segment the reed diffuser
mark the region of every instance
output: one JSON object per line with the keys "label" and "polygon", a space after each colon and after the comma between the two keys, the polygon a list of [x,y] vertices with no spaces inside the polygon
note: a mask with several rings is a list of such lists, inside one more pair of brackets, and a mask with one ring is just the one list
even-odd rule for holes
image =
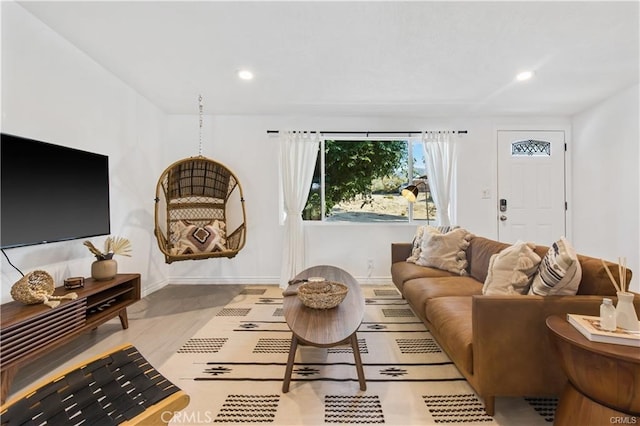
{"label": "reed diffuser", "polygon": [[616,307],[616,320],[617,326],[628,331],[636,332],[640,331],[640,323],[633,304],[634,294],[628,291],[627,274],[627,262],[626,257],[618,257],[618,277],[619,283],[614,279],[613,275],[603,260],[601,259],[603,266],[608,274],[609,278],[616,290],[618,301]]}

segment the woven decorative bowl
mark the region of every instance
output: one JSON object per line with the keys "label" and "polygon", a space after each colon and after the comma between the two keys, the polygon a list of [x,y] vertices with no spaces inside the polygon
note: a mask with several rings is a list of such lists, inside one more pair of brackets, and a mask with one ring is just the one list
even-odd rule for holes
{"label": "woven decorative bowl", "polygon": [[348,292],[348,287],[343,284],[329,281],[323,282],[309,282],[299,286],[297,295],[305,306],[315,309],[329,309],[337,307],[345,298]]}

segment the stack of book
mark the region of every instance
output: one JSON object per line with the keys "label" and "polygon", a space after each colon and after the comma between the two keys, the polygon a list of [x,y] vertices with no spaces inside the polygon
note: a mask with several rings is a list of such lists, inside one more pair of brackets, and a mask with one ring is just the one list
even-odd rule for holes
{"label": "stack of book", "polygon": [[567,321],[571,324],[590,341],[640,347],[640,333],[636,332],[628,331],[619,327],[614,331],[606,331],[600,328],[600,318],[596,316],[591,316],[575,314],[567,314]]}

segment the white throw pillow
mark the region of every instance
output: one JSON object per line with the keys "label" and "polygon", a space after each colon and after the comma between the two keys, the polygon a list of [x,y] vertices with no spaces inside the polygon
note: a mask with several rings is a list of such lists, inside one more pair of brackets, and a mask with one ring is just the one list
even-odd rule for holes
{"label": "white throw pillow", "polygon": [[504,295],[527,294],[535,274],[537,271],[542,258],[534,252],[535,244],[519,241],[514,244],[491,256],[488,272],[483,288],[483,294],[488,295]]}
{"label": "white throw pillow", "polygon": [[553,295],[576,295],[581,280],[582,274],[581,266],[574,249],[568,241],[562,236],[558,241],[553,243],[544,257],[534,278],[529,294],[533,294],[542,296]]}
{"label": "white throw pillow", "polygon": [[468,248],[470,239],[473,237],[468,231],[462,228],[455,229],[445,234],[440,233],[436,228],[427,227],[423,235],[420,255],[416,262],[417,265],[432,267],[461,275],[467,275],[466,266],[467,268],[466,249]]}
{"label": "white throw pillow", "polygon": [[412,251],[410,257],[406,259],[407,262],[416,263],[420,256],[421,250],[422,241],[425,230],[429,229],[432,232],[436,232],[442,234],[444,234],[454,229],[460,228],[457,226],[441,226],[433,227],[429,225],[418,226],[412,244]]}
{"label": "white throw pillow", "polygon": [[411,256],[405,260],[411,263],[416,263],[420,255],[421,247],[422,240],[425,229],[426,226],[418,226],[412,244],[412,249]]}

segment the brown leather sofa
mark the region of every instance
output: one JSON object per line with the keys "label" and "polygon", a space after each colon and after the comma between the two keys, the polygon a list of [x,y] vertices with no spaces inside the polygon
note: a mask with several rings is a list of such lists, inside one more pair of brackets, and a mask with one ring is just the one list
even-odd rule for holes
{"label": "brown leather sofa", "polygon": [[[412,243],[393,243],[391,273],[393,281],[415,313],[427,326],[436,340],[484,402],[486,412],[492,416],[495,411],[495,396],[558,396],[567,381],[548,335],[545,321],[548,316],[572,313],[598,315],[603,296],[611,296],[615,302],[615,290],[599,259],[578,255],[582,270],[582,277],[577,296],[539,296],[535,295],[491,296],[482,295],[482,288],[488,272],[490,257],[509,245],[481,237],[473,237],[466,252],[468,263],[466,276],[455,275],[449,272],[405,262],[411,253]],[[607,261],[611,273],[618,279],[618,265]],[[535,252],[543,258],[549,247],[537,246]],[[635,296],[636,311],[640,310],[640,296]],[[630,282],[631,275],[629,270],[627,276]]]}

